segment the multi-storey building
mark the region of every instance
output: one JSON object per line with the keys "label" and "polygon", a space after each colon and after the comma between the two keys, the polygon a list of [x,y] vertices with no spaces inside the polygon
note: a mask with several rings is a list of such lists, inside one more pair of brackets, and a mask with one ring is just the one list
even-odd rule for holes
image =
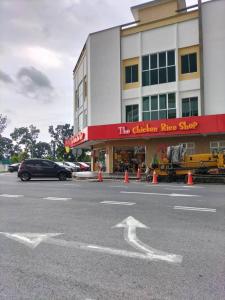
{"label": "multi-storey building", "polygon": [[99,162],[104,165],[107,172],[119,171],[125,163],[133,170],[142,163],[149,165],[153,156],[163,157],[167,145],[185,144],[188,153],[196,153],[225,150],[225,20],[224,16],[225,6],[225,0],[214,0],[188,9],[185,4],[185,0],[157,0],[131,7],[134,18],[134,22],[100,31],[89,35],[74,69],[74,136],[67,140],[65,144],[71,147],[91,149],[92,157],[92,167],[95,171]]}

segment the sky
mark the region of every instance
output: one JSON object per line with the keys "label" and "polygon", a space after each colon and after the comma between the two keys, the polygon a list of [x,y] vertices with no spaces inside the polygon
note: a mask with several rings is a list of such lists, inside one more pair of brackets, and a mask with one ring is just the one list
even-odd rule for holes
{"label": "sky", "polygon": [[[32,124],[40,129],[39,140],[49,142],[48,127],[68,123],[73,125],[73,81],[72,72],[81,51],[89,33],[130,22],[134,20],[129,8],[148,1],[142,0],[0,0],[0,114],[6,115],[8,119],[7,129],[2,134],[8,137],[15,127],[28,126]],[[188,5],[196,4],[198,0],[186,0]]]}

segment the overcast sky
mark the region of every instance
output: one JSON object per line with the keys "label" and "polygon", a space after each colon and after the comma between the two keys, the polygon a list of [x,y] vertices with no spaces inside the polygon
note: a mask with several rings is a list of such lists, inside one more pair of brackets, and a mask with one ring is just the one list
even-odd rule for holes
{"label": "overcast sky", "polygon": [[[0,112],[8,116],[8,125],[3,135],[8,136],[17,127],[34,125],[41,130],[40,140],[49,142],[48,126],[68,123],[72,125],[73,121],[72,103],[73,99],[73,89],[72,72],[76,62],[89,33],[133,21],[130,7],[148,1],[142,0],[0,0]],[[196,0],[185,1],[190,5],[197,2]]]}

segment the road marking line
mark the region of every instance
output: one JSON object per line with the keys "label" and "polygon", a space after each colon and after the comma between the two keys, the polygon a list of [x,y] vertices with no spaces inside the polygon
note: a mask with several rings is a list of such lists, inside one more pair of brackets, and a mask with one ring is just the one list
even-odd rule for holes
{"label": "road marking line", "polygon": [[117,186],[111,186],[109,187],[116,188],[129,188],[127,186],[119,185]]}
{"label": "road marking line", "polygon": [[174,206],[173,209],[178,210],[184,210],[197,211],[212,212],[216,212],[216,209],[206,208],[193,207],[179,206]]}
{"label": "road marking line", "polygon": [[124,202],[110,201],[103,201],[99,203],[103,204],[107,204],[118,205],[126,205],[131,206],[129,205],[134,205],[137,203],[129,202]]}
{"label": "road marking line", "polygon": [[66,198],[52,197],[48,197],[44,198],[41,198],[45,200],[60,201],[65,201],[72,200],[72,198]]}
{"label": "road marking line", "polygon": [[0,197],[15,198],[23,197],[25,195],[16,195],[4,194],[0,194]]}
{"label": "road marking line", "polygon": [[105,253],[113,255],[126,257],[131,258],[137,258],[152,261],[164,261],[170,263],[182,263],[182,256],[178,255],[172,255],[174,254],[164,256],[153,253],[148,253],[146,254],[124,250],[89,244],[73,241],[68,241],[54,238],[54,236],[60,235],[63,233],[14,233],[0,232],[3,235],[7,237],[23,244],[33,249],[34,249],[42,242],[47,244],[66,247],[83,250],[87,250],[101,253]]}
{"label": "road marking line", "polygon": [[175,197],[201,197],[200,195],[186,194],[182,194],[170,193],[172,194],[159,193],[143,192],[134,192],[124,191],[120,191],[120,193],[125,194],[133,194],[148,195],[164,196]]}

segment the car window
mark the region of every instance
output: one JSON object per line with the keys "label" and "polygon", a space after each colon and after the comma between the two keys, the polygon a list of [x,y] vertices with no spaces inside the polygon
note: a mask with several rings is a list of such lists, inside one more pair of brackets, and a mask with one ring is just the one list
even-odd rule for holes
{"label": "car window", "polygon": [[40,161],[39,164],[43,167],[54,167],[55,164],[53,162],[47,161]]}

